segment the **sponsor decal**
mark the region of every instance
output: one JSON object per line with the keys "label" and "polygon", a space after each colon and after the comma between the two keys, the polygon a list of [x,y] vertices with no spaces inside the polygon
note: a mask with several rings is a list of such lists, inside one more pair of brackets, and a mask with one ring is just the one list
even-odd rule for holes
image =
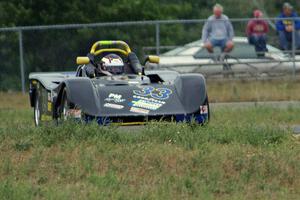
{"label": "sponsor decal", "polygon": [[110,103],[106,103],[105,102],[104,107],[109,108],[117,109],[120,110],[124,108],[124,107],[125,106],[116,104]]}
{"label": "sponsor decal", "polygon": [[156,88],[149,86],[147,87],[145,87],[140,90],[133,90],[133,94],[136,95],[146,97],[151,97],[155,99],[161,100],[165,100],[169,98],[172,93],[173,93],[172,90],[171,90],[167,88]]}
{"label": "sponsor decal", "polygon": [[163,101],[158,100],[153,98],[149,98],[135,95],[134,94],[132,102],[128,105],[130,106],[138,108],[141,108],[154,111],[158,109],[166,103]]}
{"label": "sponsor decal", "polygon": [[47,109],[50,113],[52,110],[52,102],[48,101],[47,105]]}
{"label": "sponsor decal", "polygon": [[123,96],[119,94],[110,93],[109,96],[104,100],[108,102],[121,103],[127,101],[121,97]]}
{"label": "sponsor decal", "polygon": [[206,105],[202,105],[204,106],[200,106],[200,114],[208,114],[208,106]]}
{"label": "sponsor decal", "polygon": [[144,108],[131,107],[130,112],[132,112],[142,114],[149,114],[149,110],[143,109]]}

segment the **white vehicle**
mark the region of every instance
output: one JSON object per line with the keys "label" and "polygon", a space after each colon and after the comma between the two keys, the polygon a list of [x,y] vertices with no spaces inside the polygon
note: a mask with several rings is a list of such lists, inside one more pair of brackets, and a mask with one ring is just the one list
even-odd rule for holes
{"label": "white vehicle", "polygon": [[210,55],[204,47],[201,40],[196,41],[174,49],[165,53],[160,56],[160,67],[165,68],[172,69],[182,73],[186,73],[193,72],[205,74],[207,76],[211,76],[223,74],[247,75],[256,76],[271,75],[290,74],[300,71],[300,56],[295,57],[296,61],[294,65],[292,56],[284,53],[280,50],[271,45],[267,45],[268,51],[264,57],[259,57],[256,53],[253,45],[248,44],[247,38],[243,37],[235,37],[233,40],[235,44],[234,50],[223,60],[218,60],[218,57],[221,53],[218,47],[215,49],[215,53]]}

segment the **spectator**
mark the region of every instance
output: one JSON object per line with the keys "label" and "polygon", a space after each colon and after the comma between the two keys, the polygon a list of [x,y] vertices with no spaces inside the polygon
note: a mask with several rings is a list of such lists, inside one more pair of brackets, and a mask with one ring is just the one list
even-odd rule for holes
{"label": "spectator", "polygon": [[254,15],[254,19],[252,19],[248,22],[246,30],[246,33],[248,38],[249,44],[250,44],[254,45],[258,56],[264,56],[265,52],[267,52],[268,51],[266,42],[267,40],[267,34],[269,30],[269,28],[268,24],[265,20],[261,19],[263,17],[263,13],[259,10],[255,10],[253,14]]}
{"label": "spectator", "polygon": [[298,19],[294,19],[298,17],[297,13],[295,12],[292,5],[288,3],[284,3],[283,7],[282,12],[278,17],[276,24],[276,28],[279,35],[280,45],[283,50],[290,50],[292,49],[292,45],[293,33],[295,30],[295,48],[298,49],[300,48],[300,20]]}
{"label": "spectator", "polygon": [[223,8],[220,4],[216,4],[213,8],[213,15],[209,17],[203,28],[202,33],[202,40],[204,44],[204,47],[209,51],[207,52],[213,53],[214,51],[214,47],[220,47],[222,51],[223,52],[227,53],[231,51],[234,47],[233,39],[234,35],[234,31],[232,25],[227,16],[223,14]]}

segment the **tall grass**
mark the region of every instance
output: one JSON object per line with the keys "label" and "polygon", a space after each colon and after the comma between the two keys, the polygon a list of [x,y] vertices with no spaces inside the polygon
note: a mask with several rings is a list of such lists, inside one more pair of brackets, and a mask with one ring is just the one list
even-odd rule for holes
{"label": "tall grass", "polygon": [[216,199],[298,199],[300,195],[300,141],[294,138],[287,125],[299,123],[300,107],[294,107],[284,108],[259,107],[242,109],[238,108],[214,108],[211,122],[205,126],[169,123],[159,123],[153,122],[145,126],[133,128],[123,128],[113,126],[105,127],[100,127],[94,123],[88,125],[69,122],[59,126],[48,125],[43,127],[35,128],[32,119],[32,110],[26,109],[0,108],[0,197],[4,199]]}
{"label": "tall grass", "polygon": [[300,94],[299,90],[300,86],[300,81],[293,79],[286,79],[281,80],[226,80],[228,81],[220,80],[207,80],[208,92],[211,102],[229,102],[252,101],[287,101],[291,100],[300,101]]}

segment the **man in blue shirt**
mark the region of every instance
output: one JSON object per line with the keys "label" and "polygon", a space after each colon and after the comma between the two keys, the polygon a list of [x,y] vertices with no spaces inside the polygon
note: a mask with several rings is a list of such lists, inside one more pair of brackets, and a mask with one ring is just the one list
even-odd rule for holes
{"label": "man in blue shirt", "polygon": [[295,47],[296,49],[300,49],[300,20],[295,18],[299,18],[297,14],[294,10],[292,5],[288,3],[284,3],[282,12],[278,17],[276,24],[276,28],[279,35],[280,45],[283,50],[292,50],[293,46],[292,44],[293,36],[293,32],[295,32]]}

